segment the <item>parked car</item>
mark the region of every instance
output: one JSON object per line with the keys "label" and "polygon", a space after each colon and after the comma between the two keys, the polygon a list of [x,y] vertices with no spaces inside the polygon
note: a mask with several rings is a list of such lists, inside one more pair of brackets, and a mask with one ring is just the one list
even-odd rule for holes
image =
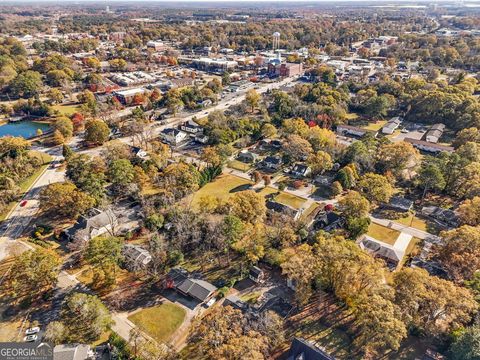
{"label": "parked car", "polygon": [[401,130],[401,133],[408,133],[409,131],[409,130],[405,128]]}
{"label": "parked car", "polygon": [[31,335],[29,335],[24,337],[24,341],[27,342],[33,342],[37,340],[38,338],[39,337],[35,334]]}
{"label": "parked car", "polygon": [[37,327],[28,328],[25,332],[25,335],[32,335],[38,333],[40,331],[40,327],[37,326]]}
{"label": "parked car", "polygon": [[27,203],[27,200],[24,200],[20,203],[20,207],[25,207]]}

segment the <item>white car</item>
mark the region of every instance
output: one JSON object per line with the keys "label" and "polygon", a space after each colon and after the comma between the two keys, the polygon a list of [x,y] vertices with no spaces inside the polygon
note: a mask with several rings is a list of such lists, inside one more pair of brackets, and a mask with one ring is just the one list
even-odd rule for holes
{"label": "white car", "polygon": [[31,335],[29,335],[24,337],[24,341],[27,342],[33,342],[37,340],[38,338],[39,337],[35,334]]}
{"label": "white car", "polygon": [[38,333],[40,331],[40,327],[37,326],[37,327],[28,328],[25,332],[25,335],[32,335]]}

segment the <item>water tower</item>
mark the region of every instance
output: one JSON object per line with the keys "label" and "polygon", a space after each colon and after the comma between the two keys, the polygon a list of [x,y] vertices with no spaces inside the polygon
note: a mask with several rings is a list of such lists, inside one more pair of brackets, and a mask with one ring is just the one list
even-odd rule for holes
{"label": "water tower", "polygon": [[277,50],[279,47],[280,38],[280,34],[279,32],[275,32],[274,34],[273,32],[273,51]]}

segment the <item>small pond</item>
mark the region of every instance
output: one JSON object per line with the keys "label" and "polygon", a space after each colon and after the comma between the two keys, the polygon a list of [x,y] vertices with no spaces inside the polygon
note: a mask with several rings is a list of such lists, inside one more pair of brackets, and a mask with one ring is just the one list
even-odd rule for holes
{"label": "small pond", "polygon": [[22,137],[27,139],[32,137],[37,134],[37,129],[41,129],[44,133],[48,130],[49,126],[48,124],[31,121],[19,121],[17,122],[11,122],[4,125],[0,125],[0,137],[9,136]]}

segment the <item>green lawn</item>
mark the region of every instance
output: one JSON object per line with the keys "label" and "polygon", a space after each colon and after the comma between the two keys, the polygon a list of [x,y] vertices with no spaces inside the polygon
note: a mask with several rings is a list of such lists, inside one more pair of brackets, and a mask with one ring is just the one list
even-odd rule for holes
{"label": "green lawn", "polygon": [[171,303],[163,303],[163,304],[141,310],[128,317],[128,319],[138,326],[143,331],[158,342],[163,343],[167,342],[172,335],[180,326],[183,322],[187,312],[179,306]]}
{"label": "green lawn", "polygon": [[52,108],[59,111],[60,115],[64,115],[69,116],[79,111],[80,109],[78,105],[53,105]]}
{"label": "green lawn", "polygon": [[288,193],[282,192],[280,194],[275,197],[275,201],[279,202],[283,204],[288,205],[296,209],[300,209],[306,201],[306,200],[302,198]]}
{"label": "green lawn", "polygon": [[372,122],[368,124],[369,125],[363,127],[364,129],[373,131],[377,131],[381,129],[387,122],[386,120],[380,120],[376,122]]}
{"label": "green lawn", "polygon": [[367,234],[368,235],[378,240],[391,245],[394,245],[400,233],[399,231],[392,229],[376,224],[372,222],[369,226]]}
{"label": "green lawn", "polygon": [[192,206],[197,205],[201,198],[205,196],[213,196],[223,201],[228,200],[226,199],[234,193],[230,190],[238,188],[238,190],[245,189],[253,183],[245,179],[236,176],[228,175],[221,175],[213,182],[207,184],[197,191],[194,195],[192,201]]}
{"label": "green lawn", "polygon": [[394,220],[395,222],[424,231],[427,231],[427,225],[426,221],[422,219],[417,217],[410,213],[408,217],[404,217]]}
{"label": "green lawn", "polygon": [[250,164],[247,164],[237,160],[232,160],[228,162],[228,167],[239,171],[246,172],[251,168]]}
{"label": "green lawn", "polygon": [[[250,185],[253,185],[253,182],[233,175],[221,175],[213,182],[207,184],[195,193],[192,200],[192,206],[197,206],[201,198],[207,196],[214,196],[222,201],[226,200],[236,192],[240,191],[247,190]],[[281,203],[292,207],[298,209],[302,207],[306,200],[300,197],[284,192],[280,192],[277,196],[276,194],[275,200]],[[279,192],[277,189],[268,186],[260,191],[259,194],[265,196]]]}

